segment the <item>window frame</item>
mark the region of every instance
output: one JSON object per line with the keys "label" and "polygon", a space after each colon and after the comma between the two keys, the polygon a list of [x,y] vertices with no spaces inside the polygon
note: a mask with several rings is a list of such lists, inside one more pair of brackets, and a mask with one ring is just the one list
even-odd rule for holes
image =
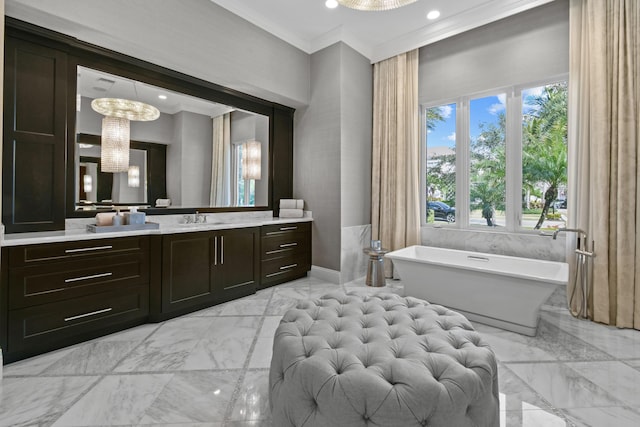
{"label": "window frame", "polygon": [[[420,183],[421,227],[466,230],[470,231],[527,234],[539,234],[538,230],[522,228],[522,92],[527,89],[559,83],[568,82],[568,74],[564,73],[550,78],[480,91],[465,95],[434,101],[420,103],[420,119],[421,159],[420,169],[422,178]],[[506,93],[505,113],[506,117],[505,142],[506,169],[505,196],[505,226],[503,230],[490,230],[474,227],[470,223],[469,206],[470,194],[470,100],[496,95]],[[456,220],[453,224],[426,223],[427,214],[426,209],[427,144],[426,111],[431,108],[455,104],[456,116]]]}

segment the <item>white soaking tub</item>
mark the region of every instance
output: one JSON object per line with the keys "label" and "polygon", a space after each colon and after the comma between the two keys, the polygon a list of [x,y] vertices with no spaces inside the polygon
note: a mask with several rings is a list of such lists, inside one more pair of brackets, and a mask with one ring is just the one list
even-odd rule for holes
{"label": "white soaking tub", "polygon": [[413,246],[387,253],[388,258],[392,259],[404,286],[406,296],[412,296],[445,306],[463,314],[470,320],[531,336],[536,334],[540,308],[559,285],[566,285],[568,278],[568,267],[566,263],[423,246]]}

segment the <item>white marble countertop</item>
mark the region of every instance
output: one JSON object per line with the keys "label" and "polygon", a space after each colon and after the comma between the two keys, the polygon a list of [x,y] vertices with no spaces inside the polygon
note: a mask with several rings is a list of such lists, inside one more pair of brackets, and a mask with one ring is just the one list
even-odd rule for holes
{"label": "white marble countertop", "polygon": [[147,216],[146,222],[152,222],[159,223],[160,229],[93,233],[86,230],[86,224],[95,224],[95,219],[67,219],[65,230],[55,231],[3,234],[0,244],[1,247],[85,240],[143,235],[174,234],[180,233],[253,227],[277,224],[314,221],[310,212],[305,212],[305,216],[301,218],[284,218],[272,217],[271,210],[266,214],[261,211],[242,213],[219,213],[206,214],[207,222],[195,224],[184,224],[184,215],[163,215]]}

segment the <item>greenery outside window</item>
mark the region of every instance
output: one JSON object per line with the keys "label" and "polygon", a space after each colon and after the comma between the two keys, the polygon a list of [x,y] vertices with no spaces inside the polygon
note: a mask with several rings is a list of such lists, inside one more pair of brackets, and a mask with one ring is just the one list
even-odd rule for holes
{"label": "greenery outside window", "polygon": [[[423,106],[425,145],[423,156],[425,179],[423,195],[425,208],[423,222],[459,228],[487,229],[496,231],[553,230],[565,226],[566,217],[567,173],[567,85],[565,81],[556,81],[548,83],[530,84]],[[434,202],[447,204],[455,213],[455,221],[442,222],[447,218],[435,207]]]}

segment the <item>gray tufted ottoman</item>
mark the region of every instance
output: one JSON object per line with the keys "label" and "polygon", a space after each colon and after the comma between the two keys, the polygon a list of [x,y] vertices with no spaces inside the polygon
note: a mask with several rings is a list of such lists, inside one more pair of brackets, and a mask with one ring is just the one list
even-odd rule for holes
{"label": "gray tufted ottoman", "polygon": [[492,351],[482,340],[465,317],[455,312],[419,299],[389,294],[361,296],[355,294],[331,293],[319,299],[303,301],[285,314],[275,334],[270,373],[270,402],[274,427],[378,426],[383,427],[439,426],[454,427],[499,425],[499,410],[496,360]]}

